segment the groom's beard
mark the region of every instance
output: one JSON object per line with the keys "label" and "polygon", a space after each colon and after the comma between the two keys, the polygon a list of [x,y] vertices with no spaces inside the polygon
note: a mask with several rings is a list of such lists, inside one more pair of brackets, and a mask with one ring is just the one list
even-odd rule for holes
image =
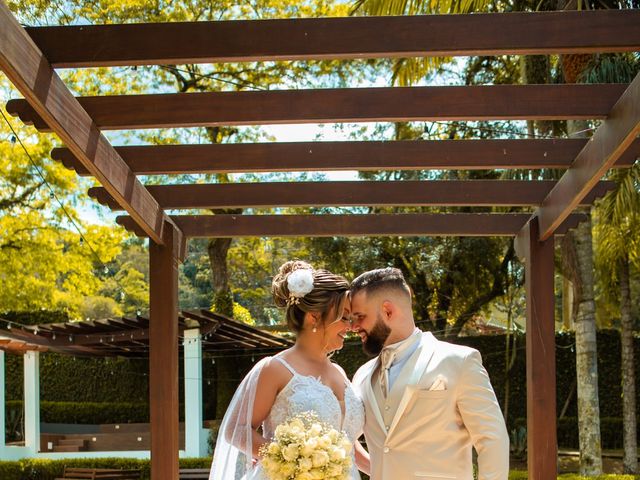
{"label": "groom's beard", "polygon": [[363,345],[364,352],[371,357],[377,356],[382,350],[386,341],[392,331],[384,322],[382,315],[378,313],[376,320],[376,322],[370,332],[367,332],[367,338]]}

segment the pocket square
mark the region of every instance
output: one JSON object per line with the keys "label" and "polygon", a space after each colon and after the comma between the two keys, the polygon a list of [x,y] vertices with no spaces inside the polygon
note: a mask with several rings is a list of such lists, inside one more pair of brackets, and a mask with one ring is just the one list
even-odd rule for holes
{"label": "pocket square", "polygon": [[438,375],[433,383],[429,388],[428,391],[446,390],[447,384],[446,378],[442,375]]}

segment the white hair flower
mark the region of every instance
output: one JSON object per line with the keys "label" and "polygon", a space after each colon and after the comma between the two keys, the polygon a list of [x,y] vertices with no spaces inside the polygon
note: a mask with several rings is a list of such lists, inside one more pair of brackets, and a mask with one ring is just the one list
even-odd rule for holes
{"label": "white hair flower", "polygon": [[287,305],[298,304],[300,299],[313,290],[313,272],[309,269],[297,269],[290,273],[287,279],[287,284],[289,292],[289,298],[287,302]]}

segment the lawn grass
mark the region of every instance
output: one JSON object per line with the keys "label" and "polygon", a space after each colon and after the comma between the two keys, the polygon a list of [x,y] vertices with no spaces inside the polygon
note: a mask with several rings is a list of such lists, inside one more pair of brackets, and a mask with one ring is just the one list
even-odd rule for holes
{"label": "lawn grass", "polygon": [[[586,477],[573,473],[559,474],[557,478],[559,480],[640,480],[640,475],[607,474],[600,475],[595,477]],[[528,480],[528,473],[525,471],[512,470],[509,475],[509,480]]]}

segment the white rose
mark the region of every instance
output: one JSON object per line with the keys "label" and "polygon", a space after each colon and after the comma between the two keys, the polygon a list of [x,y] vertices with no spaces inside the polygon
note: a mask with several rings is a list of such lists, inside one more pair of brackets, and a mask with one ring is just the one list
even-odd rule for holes
{"label": "white rose", "polygon": [[303,472],[306,472],[310,470],[313,466],[311,459],[306,457],[303,457],[298,459],[298,465],[299,469]]}
{"label": "white rose", "polygon": [[270,443],[267,449],[268,454],[272,455],[276,455],[280,454],[280,447],[277,443],[273,442],[271,443]]}
{"label": "white rose", "polygon": [[306,457],[307,457],[311,456],[316,449],[318,445],[318,442],[316,438],[308,438],[304,443],[304,444],[301,449],[301,454]]}
{"label": "white rose", "polygon": [[287,462],[282,465],[280,471],[287,479],[289,477],[295,472],[296,468],[296,464],[291,462]]}
{"label": "white rose", "polygon": [[313,480],[324,480],[325,477],[323,471],[319,469],[313,469],[308,472]]}
{"label": "white rose", "polygon": [[322,435],[322,436],[318,438],[318,446],[324,449],[328,448],[332,443],[331,438],[327,435]]}
{"label": "white rose", "polygon": [[339,476],[342,472],[342,466],[337,464],[331,464],[327,467],[326,472],[326,474],[333,477],[334,476]]}
{"label": "white rose", "polygon": [[293,461],[296,460],[299,454],[299,446],[296,444],[291,444],[289,445],[288,445],[282,449],[282,454],[285,460],[289,461]]}
{"label": "white rose", "polygon": [[312,424],[309,430],[310,435],[314,436],[318,436],[320,435],[322,431],[322,427],[320,424],[316,423],[315,423],[313,424]]}
{"label": "white rose", "polygon": [[318,452],[314,452],[311,458],[314,467],[320,467],[325,466],[329,459],[329,457],[326,452],[322,451],[316,451]]}
{"label": "white rose", "polygon": [[346,456],[346,452],[341,448],[333,448],[330,453],[330,457],[332,461],[339,461],[343,460]]}

